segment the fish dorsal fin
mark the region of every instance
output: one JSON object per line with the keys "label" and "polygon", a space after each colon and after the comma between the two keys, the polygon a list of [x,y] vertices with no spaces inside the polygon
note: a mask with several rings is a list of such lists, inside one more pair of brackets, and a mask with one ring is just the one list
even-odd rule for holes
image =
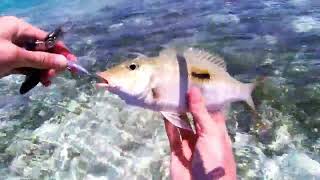
{"label": "fish dorsal fin", "polygon": [[130,54],[138,56],[134,59],[144,58],[147,58],[147,56],[141,53],[137,52],[131,52]]}
{"label": "fish dorsal fin", "polygon": [[177,53],[177,50],[173,48],[166,48],[162,50],[161,50],[159,54],[159,56],[164,57],[175,57]]}
{"label": "fish dorsal fin", "polygon": [[192,48],[187,48],[189,49],[185,50],[184,55],[185,56],[187,60],[192,61],[196,63],[203,63],[206,65],[213,64],[226,70],[227,67],[225,61],[219,56],[215,54],[211,54],[206,51],[198,49]]}

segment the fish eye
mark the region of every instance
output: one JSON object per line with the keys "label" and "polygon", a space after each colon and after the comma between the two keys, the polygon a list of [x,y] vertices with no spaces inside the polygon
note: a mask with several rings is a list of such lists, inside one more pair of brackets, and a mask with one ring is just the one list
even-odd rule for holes
{"label": "fish eye", "polygon": [[127,67],[131,70],[134,70],[138,68],[138,65],[134,63],[131,64]]}

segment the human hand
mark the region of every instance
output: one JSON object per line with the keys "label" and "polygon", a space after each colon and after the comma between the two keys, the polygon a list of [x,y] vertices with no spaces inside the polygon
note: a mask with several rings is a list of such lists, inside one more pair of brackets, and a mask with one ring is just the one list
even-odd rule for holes
{"label": "human hand", "polygon": [[0,78],[10,74],[25,74],[24,69],[22,68],[28,67],[45,70],[41,75],[41,83],[46,86],[47,86],[51,83],[50,80],[53,77],[59,72],[65,69],[67,65],[67,58],[71,60],[75,60],[76,58],[65,46],[62,42],[58,42],[54,48],[52,53],[36,51],[29,51],[23,48],[21,48],[26,41],[32,39],[42,40],[46,37],[47,33],[27,23],[22,20],[15,17],[9,16],[0,17],[0,27],[1,25],[0,34]]}
{"label": "human hand", "polygon": [[173,126],[169,121],[165,120],[165,127],[170,144],[171,154],[170,171],[171,179],[175,180],[185,179],[183,180],[194,179],[208,180],[215,179],[236,179],[236,167],[233,155],[231,141],[226,129],[225,118],[222,112],[208,113],[203,99],[200,92],[197,88],[192,88],[188,94],[189,109],[193,116],[195,122],[196,134],[190,131]]}

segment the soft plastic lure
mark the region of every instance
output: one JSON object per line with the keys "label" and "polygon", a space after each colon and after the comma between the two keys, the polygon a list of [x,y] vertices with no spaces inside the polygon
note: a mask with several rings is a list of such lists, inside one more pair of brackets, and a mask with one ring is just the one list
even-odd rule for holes
{"label": "soft plastic lure", "polygon": [[67,69],[71,71],[71,72],[75,72],[79,74],[84,74],[89,76],[92,74],[88,72],[84,67],[77,63],[73,61],[69,60],[67,64]]}

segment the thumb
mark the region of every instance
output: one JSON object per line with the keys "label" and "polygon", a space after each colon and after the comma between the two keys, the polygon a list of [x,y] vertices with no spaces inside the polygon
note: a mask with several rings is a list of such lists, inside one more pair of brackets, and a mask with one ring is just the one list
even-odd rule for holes
{"label": "thumb", "polygon": [[192,87],[188,93],[189,110],[191,113],[195,121],[195,124],[197,132],[202,132],[206,131],[206,128],[210,128],[210,125],[208,124],[212,123],[212,121],[211,117],[206,108],[204,100],[199,89],[194,87]]}
{"label": "thumb", "polygon": [[67,58],[62,55],[45,52],[35,51],[29,51],[22,48],[17,48],[16,58],[18,61],[18,66],[23,67],[31,67],[39,69],[63,69],[67,67]]}

